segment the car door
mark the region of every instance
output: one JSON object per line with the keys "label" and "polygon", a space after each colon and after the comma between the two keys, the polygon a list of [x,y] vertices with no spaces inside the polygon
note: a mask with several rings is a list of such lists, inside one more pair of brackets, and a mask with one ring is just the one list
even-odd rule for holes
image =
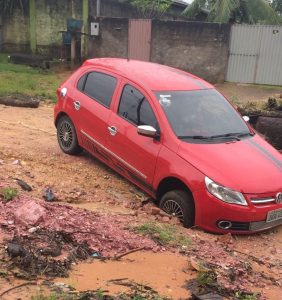
{"label": "car door", "polygon": [[73,95],[73,104],[72,108],[73,112],[72,114],[78,131],[79,142],[81,146],[104,161],[109,161],[109,157],[108,153],[105,149],[106,137],[108,133],[107,124],[111,112],[110,108],[118,80],[116,77],[101,71],[95,70],[87,70],[80,78],[77,83],[77,88]]}
{"label": "car door", "polygon": [[109,119],[108,124],[109,133],[107,142],[107,146],[114,155],[113,159],[115,168],[140,186],[150,191],[152,190],[152,185],[157,159],[161,146],[160,139],[142,136],[137,133],[137,125],[151,125],[160,132],[159,125],[151,104],[144,94],[139,88],[128,82],[124,84],[122,89],[119,103],[115,113],[113,112]]}

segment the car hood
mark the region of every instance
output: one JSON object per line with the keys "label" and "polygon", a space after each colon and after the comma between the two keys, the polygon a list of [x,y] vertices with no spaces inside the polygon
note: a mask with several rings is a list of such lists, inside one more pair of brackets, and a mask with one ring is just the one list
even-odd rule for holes
{"label": "car hood", "polygon": [[255,194],[282,191],[282,155],[270,145],[257,135],[237,141],[215,144],[193,144],[182,141],[179,146],[178,155],[194,166],[211,179],[220,184],[240,192]]}

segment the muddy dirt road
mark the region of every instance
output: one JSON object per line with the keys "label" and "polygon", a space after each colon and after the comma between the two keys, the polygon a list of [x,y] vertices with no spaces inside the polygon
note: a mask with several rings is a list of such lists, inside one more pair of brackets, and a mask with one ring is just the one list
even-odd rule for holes
{"label": "muddy dirt road", "polygon": [[[37,109],[17,108],[0,106],[0,180],[10,185],[15,185],[14,178],[19,178],[31,185],[33,189],[29,194],[40,199],[47,187],[51,187],[59,201],[71,203],[72,205],[100,212],[105,212],[125,216],[133,216],[140,222],[151,220],[167,221],[164,217],[152,216],[151,211],[153,204],[144,209],[140,203],[148,198],[145,194],[85,152],[75,157],[66,155],[61,152],[57,143],[55,129],[53,122],[53,105],[42,105]],[[199,247],[208,253],[208,247],[213,243],[223,248],[227,246],[238,250],[238,259],[245,256],[247,262],[253,256],[264,260],[267,264],[252,263],[254,272],[264,274],[265,280],[258,285],[256,281],[248,283],[252,290],[264,293],[265,299],[278,299],[281,295],[282,259],[282,226],[265,233],[249,236],[221,236],[209,234],[197,229],[184,231],[195,241],[199,240]],[[179,288],[180,293],[173,296],[166,286],[170,286],[171,278],[167,278],[165,271],[161,270],[160,280],[155,282],[154,276],[148,277],[155,289],[175,299],[186,298],[183,294],[183,282],[177,280],[173,282],[173,290]],[[183,278],[183,269],[179,259],[170,259],[170,264],[175,278]],[[138,273],[148,272],[148,264],[159,264],[160,257],[148,257],[142,272],[142,264],[138,264]],[[82,267],[75,270],[71,278],[77,282],[80,277],[83,282],[83,276],[74,274],[80,272],[88,274],[87,267]],[[104,278],[109,279],[105,274],[101,274],[99,284]],[[117,272],[114,276],[125,276],[124,273]],[[140,275],[135,280],[143,281],[144,277]],[[121,264],[121,269],[126,270],[125,264]],[[239,252],[245,253],[241,257]],[[79,287],[84,286],[78,283]],[[150,281],[145,283],[150,285]]]}

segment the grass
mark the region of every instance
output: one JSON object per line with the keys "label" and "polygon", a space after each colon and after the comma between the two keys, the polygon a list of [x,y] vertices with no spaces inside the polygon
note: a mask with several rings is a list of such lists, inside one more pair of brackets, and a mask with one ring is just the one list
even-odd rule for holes
{"label": "grass", "polygon": [[163,224],[154,222],[147,222],[143,224],[134,228],[135,232],[145,236],[148,236],[159,244],[164,245],[172,246],[181,247],[185,246],[186,247],[191,245],[191,239],[189,238],[179,231],[179,227],[167,224]]}
{"label": "grass", "polygon": [[7,187],[0,190],[0,195],[3,197],[4,201],[8,202],[15,198],[18,194],[18,190],[14,188]]}
{"label": "grass", "polygon": [[216,275],[212,272],[199,272],[197,275],[197,281],[199,285],[203,287],[207,286],[211,286],[215,285],[216,279]]}
{"label": "grass", "polygon": [[54,103],[56,100],[56,90],[62,81],[61,76],[52,72],[42,70],[38,68],[34,68],[27,66],[23,65],[19,65],[13,64],[8,62],[8,54],[0,53],[0,96],[6,96],[16,94],[21,94],[33,97],[38,97],[44,99],[52,100]]}

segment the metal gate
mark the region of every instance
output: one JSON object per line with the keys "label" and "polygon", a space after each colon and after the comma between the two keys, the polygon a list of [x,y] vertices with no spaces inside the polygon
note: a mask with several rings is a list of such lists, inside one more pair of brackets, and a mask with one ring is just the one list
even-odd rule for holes
{"label": "metal gate", "polygon": [[150,61],[151,36],[151,20],[145,19],[130,19],[129,21],[129,25],[128,48],[128,58],[131,59],[141,60],[146,61]]}
{"label": "metal gate", "polygon": [[282,85],[282,26],[258,25],[233,25],[231,32],[230,50],[228,66],[226,80],[232,82],[249,83],[278,85]]}

